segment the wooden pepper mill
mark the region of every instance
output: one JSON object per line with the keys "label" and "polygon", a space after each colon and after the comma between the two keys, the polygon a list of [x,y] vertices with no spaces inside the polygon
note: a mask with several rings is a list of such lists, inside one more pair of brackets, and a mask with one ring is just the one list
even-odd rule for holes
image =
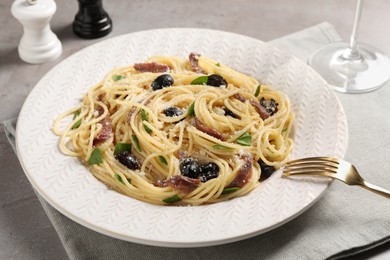
{"label": "wooden pepper mill", "polygon": [[29,63],[38,64],[44,63],[58,58],[62,52],[62,45],[58,38],[52,31],[50,27],[50,21],[56,10],[56,3],[52,0],[15,0],[11,8],[11,11],[14,17],[23,25],[24,33],[18,46],[19,55],[22,60]]}
{"label": "wooden pepper mill", "polygon": [[79,10],[75,17],[73,24],[73,29],[74,33],[80,37],[84,38],[89,39],[99,38],[108,35],[112,30],[112,22],[107,12],[103,9],[102,0],[78,0],[79,4]]}

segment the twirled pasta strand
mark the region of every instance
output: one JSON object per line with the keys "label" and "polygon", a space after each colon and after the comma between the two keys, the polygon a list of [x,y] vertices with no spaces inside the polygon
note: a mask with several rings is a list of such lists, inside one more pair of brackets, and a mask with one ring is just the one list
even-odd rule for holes
{"label": "twirled pasta strand", "polygon": [[[163,73],[139,72],[132,66],[113,69],[101,82],[90,89],[79,106],[60,115],[53,124],[53,132],[60,137],[59,146],[62,152],[68,155],[77,157],[86,164],[96,146],[102,151],[102,163],[88,166],[95,177],[114,189],[130,197],[154,204],[167,205],[165,199],[174,196],[181,198],[179,204],[197,205],[222,201],[247,194],[258,185],[261,171],[258,159],[276,168],[282,167],[293,147],[293,142],[290,136],[294,116],[290,109],[289,99],[285,94],[268,86],[261,86],[257,80],[218,63],[204,56],[199,56],[197,62],[205,74],[194,73],[188,60],[176,57],[156,56],[146,61],[168,65],[171,69],[167,73],[175,79],[172,86],[155,91],[151,87],[151,83]],[[211,162],[219,167],[219,177],[200,183],[198,187],[190,192],[184,193],[170,186],[160,187],[154,185],[156,181],[167,179],[181,174],[179,165],[183,157],[193,157],[200,161]],[[140,171],[128,169],[115,158],[114,152],[116,143],[125,143],[132,144],[132,153],[141,163]],[[243,187],[225,195],[224,190],[228,187],[240,172],[244,164],[243,156],[250,156],[253,160],[250,177]],[[259,102],[262,98],[275,101],[278,106],[278,112],[263,120],[252,102]],[[191,84],[197,77],[217,73],[227,81],[227,86],[215,87],[201,84],[195,85]],[[100,144],[95,144],[94,140],[103,129],[102,122],[107,116],[112,128],[111,138]],[[217,138],[199,129],[194,121],[196,116],[197,123],[213,129],[225,138]],[[167,117],[163,111],[170,106],[180,109],[183,113],[174,117]],[[251,136],[251,142],[245,146],[236,141],[243,133]],[[60,121],[67,121],[69,125],[60,131]],[[69,117],[77,111],[80,113],[69,122]],[[191,105],[193,105],[194,115],[188,115]],[[227,116],[226,110],[230,111],[235,116]],[[141,110],[149,120],[141,117]],[[81,125],[73,127],[79,120]],[[140,149],[135,149],[138,144]]]}

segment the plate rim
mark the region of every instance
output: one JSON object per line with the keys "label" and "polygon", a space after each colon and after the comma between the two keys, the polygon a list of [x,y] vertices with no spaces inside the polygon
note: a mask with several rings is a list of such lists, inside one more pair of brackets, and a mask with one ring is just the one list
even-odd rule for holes
{"label": "plate rim", "polygon": [[[331,182],[327,183],[325,188],[318,197],[312,200],[304,207],[291,216],[280,221],[275,224],[263,229],[248,233],[238,236],[222,239],[202,241],[182,242],[169,242],[165,241],[139,238],[139,237],[120,234],[112,230],[105,229],[100,226],[89,222],[68,211],[55,202],[35,181],[28,173],[29,171],[23,160],[19,157],[19,160],[25,174],[29,181],[37,192],[54,208],[64,215],[76,222],[90,229],[106,235],[127,241],[156,246],[171,247],[197,247],[219,245],[246,239],[272,230],[294,219],[318,202],[329,188]],[[84,52],[99,45],[103,45],[107,42],[122,37],[130,37],[135,34],[148,33],[158,31],[172,31],[176,30],[183,31],[191,30],[200,31],[215,31],[221,33],[233,35],[235,37],[245,37],[250,39],[272,47],[280,52],[303,64],[305,63],[287,52],[277,48],[270,43],[264,42],[258,39],[236,33],[212,29],[194,28],[160,28],[129,33],[105,39],[89,46],[83,48],[73,53],[68,57],[62,60],[48,71],[37,83],[31,91],[25,101],[20,111],[20,114],[24,113],[26,104],[29,102],[36,90],[35,86],[39,86],[48,73],[60,66],[75,55]],[[332,92],[335,99],[337,100],[344,124],[345,124],[345,138],[346,138],[342,153],[342,157],[344,157],[348,146],[349,137],[346,117],[343,106],[334,92]],[[16,149],[19,156],[21,151],[19,139],[20,130],[17,123],[16,132]],[[312,72],[318,75],[329,88],[330,88],[324,79],[310,67],[306,65]],[[20,118],[18,118],[18,124]]]}

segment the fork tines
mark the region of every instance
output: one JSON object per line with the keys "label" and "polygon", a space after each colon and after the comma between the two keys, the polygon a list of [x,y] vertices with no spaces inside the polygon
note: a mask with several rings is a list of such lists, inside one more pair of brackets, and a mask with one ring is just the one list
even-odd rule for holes
{"label": "fork tines", "polygon": [[337,173],[338,168],[339,164],[339,160],[331,157],[310,157],[308,158],[298,159],[287,162],[283,171],[285,176],[294,175],[325,175],[329,176]]}

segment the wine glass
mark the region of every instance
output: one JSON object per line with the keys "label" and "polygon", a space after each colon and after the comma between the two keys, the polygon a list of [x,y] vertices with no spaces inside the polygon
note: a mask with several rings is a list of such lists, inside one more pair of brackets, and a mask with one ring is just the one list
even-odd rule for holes
{"label": "wine glass", "polygon": [[357,0],[357,4],[356,9],[352,33],[349,43],[343,42],[334,42],[320,49],[309,58],[308,64],[318,72],[321,76],[327,80],[328,84],[332,86],[335,91],[346,93],[360,93],[372,91],[381,87],[390,79],[390,60],[386,55],[376,48],[366,44],[358,43],[358,28],[361,16],[362,8],[362,0]]}

